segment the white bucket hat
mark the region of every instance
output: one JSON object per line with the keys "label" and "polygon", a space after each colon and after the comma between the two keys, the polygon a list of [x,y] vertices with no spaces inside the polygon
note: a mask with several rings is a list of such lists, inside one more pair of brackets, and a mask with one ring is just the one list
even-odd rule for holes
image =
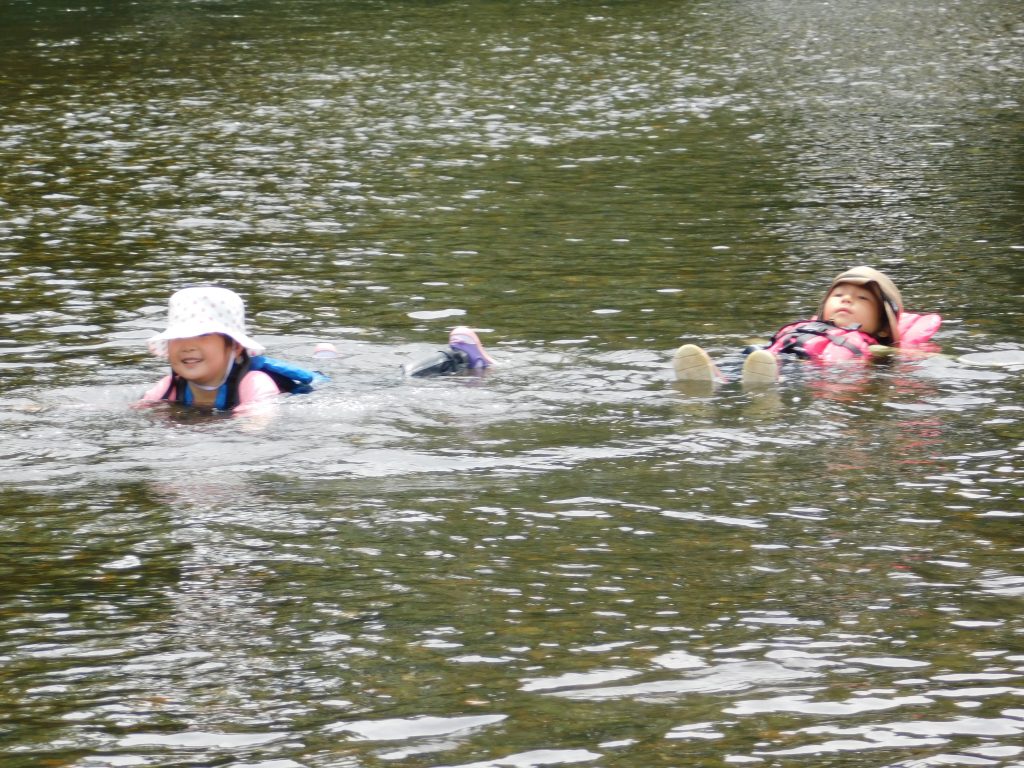
{"label": "white bucket hat", "polygon": [[166,330],[148,340],[149,351],[156,356],[167,357],[167,340],[187,338],[214,333],[224,334],[240,344],[252,355],[261,355],[266,348],[248,336],[245,329],[245,309],[243,299],[232,291],[224,288],[207,286],[186,288],[178,291],[170,297],[168,305],[168,326]]}

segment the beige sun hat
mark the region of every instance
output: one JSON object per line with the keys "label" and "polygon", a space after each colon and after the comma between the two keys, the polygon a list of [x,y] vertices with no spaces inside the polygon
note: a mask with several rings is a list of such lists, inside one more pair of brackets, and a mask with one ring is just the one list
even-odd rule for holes
{"label": "beige sun hat", "polygon": [[245,307],[241,296],[228,289],[210,286],[184,288],[170,296],[168,307],[168,326],[166,330],[150,338],[148,344],[151,354],[162,357],[167,357],[167,341],[176,339],[187,338],[214,333],[224,334],[240,344],[252,355],[261,355],[266,348],[247,335],[245,327]]}
{"label": "beige sun hat", "polygon": [[884,337],[890,344],[899,343],[899,320],[904,308],[901,294],[891,279],[883,273],[871,267],[865,266],[857,266],[840,274],[833,280],[819,306],[818,311],[819,318],[823,315],[825,302],[834,287],[841,283],[874,286],[884,309],[885,325],[878,335]]}

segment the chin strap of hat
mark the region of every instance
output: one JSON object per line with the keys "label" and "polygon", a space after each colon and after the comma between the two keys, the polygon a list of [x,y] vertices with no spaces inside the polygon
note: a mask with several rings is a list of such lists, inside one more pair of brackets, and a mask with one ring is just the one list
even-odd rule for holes
{"label": "chin strap of hat", "polygon": [[[892,315],[895,321],[898,325],[901,312],[898,304],[883,292],[883,301],[890,309],[892,311]],[[890,329],[890,336],[895,336],[895,329]]]}
{"label": "chin strap of hat", "polygon": [[235,357],[229,357],[224,376],[223,376],[221,381],[216,385],[209,386],[196,383],[193,382],[192,385],[201,390],[206,391],[214,391],[220,389],[228,380],[233,370],[235,363]]}

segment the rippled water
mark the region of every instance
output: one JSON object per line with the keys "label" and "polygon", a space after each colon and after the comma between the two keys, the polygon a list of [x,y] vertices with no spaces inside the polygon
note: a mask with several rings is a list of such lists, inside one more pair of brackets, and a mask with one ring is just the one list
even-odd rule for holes
{"label": "rippled water", "polygon": [[[1021,151],[1024,18],[1009,0],[571,3],[251,2],[64,3],[24,0],[0,8],[0,676],[0,765],[519,768],[538,766],[1024,766],[1024,718],[1021,263],[1024,246]],[[205,280],[230,286],[246,296],[253,331],[276,356],[307,364],[315,341],[333,340],[342,354],[320,363],[332,382],[262,422],[129,407],[163,369],[144,353],[173,289]],[[701,342],[728,368],[742,344],[814,309],[826,280],[862,261],[892,273],[912,309],[942,313],[941,355],[824,372],[791,366],[777,392],[746,393],[734,382],[705,393],[672,382],[667,360],[681,341]],[[500,364],[483,376],[403,381],[398,366],[442,344],[448,327],[475,325]]]}

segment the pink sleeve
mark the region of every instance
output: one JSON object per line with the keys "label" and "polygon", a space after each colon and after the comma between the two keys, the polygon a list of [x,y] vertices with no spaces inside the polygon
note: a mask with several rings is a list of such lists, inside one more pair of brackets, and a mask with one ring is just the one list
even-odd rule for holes
{"label": "pink sleeve", "polygon": [[[167,375],[149,390],[144,393],[141,399],[144,402],[157,402],[163,399],[164,393],[167,392],[171,382],[171,376]],[[173,397],[173,392],[171,396]]]}
{"label": "pink sleeve", "polygon": [[267,400],[278,395],[280,391],[273,379],[267,374],[261,371],[250,371],[243,378],[239,384],[238,395],[240,406]]}
{"label": "pink sleeve", "polygon": [[938,314],[917,314],[905,312],[901,314],[899,325],[900,333],[900,344],[905,346],[921,344],[928,341],[936,332],[941,325],[942,319]]}

